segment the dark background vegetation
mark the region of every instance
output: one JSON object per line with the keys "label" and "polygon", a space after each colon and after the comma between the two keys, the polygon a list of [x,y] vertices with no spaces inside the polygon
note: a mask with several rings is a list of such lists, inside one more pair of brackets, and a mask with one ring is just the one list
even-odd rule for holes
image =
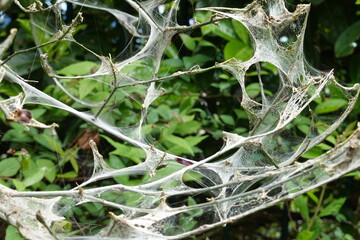
{"label": "dark background vegetation", "polygon": [[[360,239],[360,173],[356,172],[297,198],[251,215],[237,222],[201,235],[196,239],[283,239]],[[172,148],[161,128],[167,124],[178,124],[174,133],[181,136],[184,129],[190,129],[186,136],[200,130],[206,131],[207,138],[192,146],[194,154],[174,148],[175,153],[193,156],[200,159],[212,154],[222,147],[221,132],[223,130],[246,134],[249,127],[244,113],[240,108],[239,86],[230,75],[214,70],[174,82],[164,83],[164,88],[168,90],[163,100],[169,108],[156,103],[148,120],[150,125],[160,119],[163,124],[153,128],[152,133],[159,147]],[[357,46],[344,49],[342,46],[351,44],[360,45],[360,2],[355,0],[322,0],[302,1],[288,0],[286,5],[292,12],[297,4],[308,3],[312,4],[307,27],[304,49],[307,60],[315,68],[326,71],[334,69],[336,78],[341,84],[350,86],[360,82],[360,48]],[[100,146],[100,150],[106,158],[122,159],[123,166],[128,166],[142,159],[131,159],[127,156],[111,154],[114,149],[122,149],[129,146],[108,140],[106,134],[102,133],[80,120],[64,112],[42,107],[31,109],[39,115],[40,120],[48,123],[55,122],[60,123],[58,144],[65,150],[56,154],[67,161],[51,175],[42,175],[37,181],[29,182],[24,185],[14,183],[13,179],[27,180],[24,164],[19,167],[17,174],[0,178],[1,183],[14,188],[32,190],[69,189],[91,174],[91,152],[80,142],[88,136],[96,138]],[[178,58],[182,61],[177,65],[172,65],[172,71],[187,69],[195,63],[204,66],[210,66],[233,56],[246,59],[251,52],[241,50],[249,48],[250,43],[242,48],[226,52],[228,42],[241,40],[233,29],[234,24],[225,24],[229,34],[225,34],[214,27],[207,33],[199,29],[189,33],[191,41],[182,36],[175,36],[171,45],[177,56],[165,55],[167,59]],[[76,40],[98,53],[104,55],[111,53],[115,60],[121,60],[131,55],[141,47],[141,39],[133,39],[124,28],[119,25],[110,14],[103,14],[99,11],[84,8],[84,28],[75,35]],[[9,158],[9,148],[17,152],[11,156],[22,162],[27,161],[42,164],[35,156],[42,151],[53,151],[37,140],[40,133],[32,130],[26,137],[1,114],[0,136],[1,140],[1,160]],[[5,38],[12,27],[20,29],[10,52],[33,46],[34,42],[26,26],[29,15],[22,12],[13,4],[2,17],[0,38]],[[17,57],[8,63],[26,78],[38,80],[43,90],[56,96],[61,100],[62,94],[54,89],[51,81],[42,70],[34,52],[30,52]],[[178,18],[180,24],[187,25],[192,21],[196,8],[212,6],[243,7],[251,1],[213,0],[181,0]],[[58,51],[52,60],[57,69],[78,61],[95,60],[91,54],[78,48],[70,48],[64,52]],[[92,206],[76,209],[70,217],[75,221],[82,223],[100,222],[106,211]],[[171,108],[188,115],[196,108],[195,120],[187,125],[181,125],[166,113]],[[354,110],[342,125],[338,132],[354,129],[360,113],[359,100]],[[135,114],[136,105],[127,112],[121,114],[120,125],[126,126],[136,123],[139,116]],[[115,8],[131,13],[136,13],[125,1],[107,0],[103,2]],[[5,98],[19,92],[19,88],[3,82],[0,89],[0,97]],[[64,22],[69,23],[79,9],[68,3],[68,11],[64,12]],[[4,239],[7,224],[2,222],[0,228],[0,238]],[[73,158],[67,156],[71,149]],[[273,76],[269,74],[269,84]],[[215,79],[207,82],[203,79]]]}

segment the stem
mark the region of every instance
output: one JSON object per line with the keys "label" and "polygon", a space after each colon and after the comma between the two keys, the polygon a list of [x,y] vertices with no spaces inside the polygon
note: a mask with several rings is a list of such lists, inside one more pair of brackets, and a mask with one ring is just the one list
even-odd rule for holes
{"label": "stem", "polygon": [[277,163],[275,161],[263,147],[263,146],[260,142],[260,148],[261,152],[265,155],[276,168],[279,169],[279,167]]}
{"label": "stem", "polygon": [[141,81],[137,81],[132,83],[124,84],[117,87],[119,88],[129,87],[133,86],[155,82],[159,82],[180,76],[185,75],[191,75],[205,72],[218,67],[216,66],[217,65],[206,68],[202,68],[194,70],[191,70],[183,72],[184,71],[175,72],[175,73],[164,77],[151,79],[152,80]]}
{"label": "stem", "polygon": [[320,197],[316,207],[315,212],[311,219],[309,225],[308,223],[307,230],[309,231],[314,223],[315,223],[317,217],[321,207],[325,193],[326,188],[327,184],[324,184],[322,187],[321,194],[320,192]]}
{"label": "stem", "polygon": [[96,120],[97,118],[103,110],[112,97],[115,93],[117,89],[117,87],[114,87],[110,93],[109,95],[104,102],[104,103],[100,108],[98,112],[97,112],[93,118],[93,120]]}
{"label": "stem", "polygon": [[59,239],[54,232],[46,223],[46,219],[42,216],[40,211],[39,210],[36,214],[36,218],[47,230],[52,236],[52,238],[53,236],[55,240],[59,240]]}
{"label": "stem", "polygon": [[97,112],[93,118],[93,120],[97,119],[97,118],[103,110],[112,97],[115,93],[118,87],[117,86],[117,77],[115,71],[115,67],[112,61],[111,57],[110,55],[109,60],[111,67],[114,80],[114,87],[110,93],[109,95],[104,102],[104,103],[100,108],[98,112]]}
{"label": "stem", "polygon": [[261,67],[258,61],[256,64],[255,62],[257,73],[258,73],[258,77],[261,90],[262,101],[262,105],[268,106],[267,105],[267,100],[265,96],[263,82],[262,83],[261,72]]}
{"label": "stem", "polygon": [[[41,8],[43,7],[38,5],[35,7],[39,7],[41,9],[37,10],[39,9],[30,9],[30,10],[26,8],[23,6],[22,5],[19,1],[20,0],[14,0],[14,2],[21,10],[25,12],[32,13],[43,12],[51,9],[57,7],[64,2],[66,1],[64,0],[59,1],[53,5],[50,6],[45,8]],[[29,8],[31,5],[28,6],[28,7]]]}
{"label": "stem", "polygon": [[169,27],[165,28],[165,30],[169,30],[181,32],[185,32],[192,31],[203,26],[217,22],[223,20],[231,18],[229,17],[212,17],[211,20],[201,23],[196,24],[189,26],[185,26]]}

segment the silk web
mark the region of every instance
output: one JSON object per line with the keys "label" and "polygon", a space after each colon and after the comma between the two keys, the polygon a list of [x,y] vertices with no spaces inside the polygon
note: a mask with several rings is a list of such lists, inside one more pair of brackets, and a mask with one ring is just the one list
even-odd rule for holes
{"label": "silk web", "polygon": [[[1,74],[3,79],[19,85],[24,92],[2,101],[0,106],[8,119],[16,118],[15,109],[22,109],[31,104],[44,105],[65,110],[106,132],[120,141],[126,142],[142,150],[145,157],[140,164],[120,169],[113,169],[104,160],[95,143],[91,142],[94,161],[93,173],[90,178],[71,190],[40,192],[20,192],[0,185],[0,217],[17,226],[22,235],[30,239],[177,239],[200,233],[236,220],[317,187],[359,167],[359,149],[358,130],[347,140],[321,156],[307,161],[297,161],[302,154],[322,142],[340,125],[353,108],[359,93],[359,85],[344,87],[337,83],[332,71],[326,72],[319,71],[309,66],[304,57],[303,44],[309,5],[297,5],[295,12],[288,12],[282,0],[255,1],[241,9],[210,7],[195,10],[212,12],[213,16],[207,24],[211,24],[226,19],[233,19],[243,24],[250,34],[255,54],[247,61],[232,59],[204,68],[195,65],[190,70],[171,73],[160,76],[158,72],[166,49],[176,34],[193,30],[199,23],[189,26],[180,26],[176,21],[179,1],[168,2],[157,0],[141,1],[125,0],[137,12],[136,16],[108,7],[97,1],[75,1],[69,0],[46,7],[37,1],[29,6],[22,6],[18,1],[14,2],[31,16],[30,21],[42,67],[60,90],[77,104],[70,105],[37,89],[36,85],[21,77],[7,65],[8,58],[3,59]],[[219,69],[227,72],[236,78],[241,88],[241,105],[247,113],[251,129],[247,137],[234,133],[223,131],[224,145],[217,153],[203,159],[191,159],[169,153],[154,146],[144,134],[144,127],[151,104],[167,91],[162,86],[163,81],[176,82],[180,76],[202,73],[210,69]],[[88,49],[72,35],[83,20],[81,9],[89,8],[113,15],[128,33],[142,40],[142,44],[135,53],[124,54],[120,57],[103,56]],[[93,202],[122,213],[108,212],[109,224],[94,235],[80,236],[65,236],[53,226],[64,220],[64,214],[75,206],[79,206],[88,202]],[[85,49],[94,55],[94,73],[77,76],[64,76],[48,62],[51,44],[60,42]],[[254,100],[246,90],[246,74],[253,65],[260,69],[260,63],[270,63],[277,68],[279,79],[279,89],[272,95],[266,94],[267,87],[259,76],[258,81],[261,87],[261,101]],[[114,106],[125,100],[136,102],[139,106],[138,123],[132,127],[119,125],[112,118]],[[316,101],[325,97],[342,98],[347,103],[335,114],[315,114]],[[102,84],[109,94],[86,100],[81,99],[73,89],[83,87],[85,80],[88,87],[95,81]],[[121,176],[131,176],[148,175],[148,182],[134,186],[118,184],[98,187],[99,182]],[[71,3],[79,7],[80,11],[68,25],[63,23],[63,2]],[[312,121],[304,124],[308,127],[305,135],[296,135],[293,129],[301,114],[310,114]],[[29,128],[49,128],[55,136],[58,123],[46,125],[33,119],[21,123]],[[15,36],[17,30],[13,30],[1,47],[3,53]],[[133,202],[125,201],[125,196],[132,196]]]}

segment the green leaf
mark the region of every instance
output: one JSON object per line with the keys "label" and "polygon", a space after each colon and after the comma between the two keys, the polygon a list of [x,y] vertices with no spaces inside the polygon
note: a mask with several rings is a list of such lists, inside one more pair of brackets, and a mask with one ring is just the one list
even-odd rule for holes
{"label": "green leaf", "polygon": [[24,240],[26,239],[22,238],[17,228],[11,225],[8,225],[6,229],[5,238],[5,240]]}
{"label": "green leaf", "polygon": [[341,222],[346,222],[347,221],[347,217],[344,215],[340,213],[338,213],[335,215],[336,221]]}
{"label": "green leaf", "polygon": [[32,117],[36,119],[43,115],[46,111],[46,109],[42,109],[38,108],[39,109],[32,109],[31,111]]}
{"label": "green leaf", "polygon": [[194,155],[192,148],[187,141],[182,138],[172,135],[167,135],[166,137],[165,135],[165,140],[168,141],[177,146],[184,149],[185,151],[191,155]]}
{"label": "green leaf", "polygon": [[347,27],[344,31],[343,31],[337,39],[335,43],[335,56],[339,58],[347,56],[353,53],[354,49],[358,46],[357,45],[356,41],[360,38],[360,20]]}
{"label": "green leaf", "polygon": [[179,58],[178,53],[179,52],[175,45],[173,43],[171,44],[166,48],[165,53],[167,57],[177,59],[175,58]]}
{"label": "green leaf", "polygon": [[307,135],[308,133],[309,135],[309,130],[310,126],[305,124],[300,124],[296,126],[298,127],[297,128],[303,133]]}
{"label": "green leaf", "polygon": [[8,186],[7,182],[3,179],[0,178],[0,184],[5,186],[8,187]]}
{"label": "green leaf", "polygon": [[158,112],[156,110],[152,109],[153,110],[148,111],[148,113],[146,117],[148,125],[149,124],[157,123],[159,119]]}
{"label": "green leaf", "polygon": [[350,173],[349,173],[343,176],[344,177],[355,177],[353,176],[359,177],[360,175],[360,171],[355,171]]}
{"label": "green leaf", "polygon": [[33,142],[33,138],[30,137],[25,131],[17,129],[11,129],[7,131],[6,132],[3,136],[1,140],[4,141],[15,142],[26,143]]}
{"label": "green leaf", "polygon": [[237,40],[234,40],[230,41],[225,45],[224,52],[225,59],[227,60],[231,58],[235,58],[240,60],[242,61],[246,61],[250,59],[253,55],[253,50],[252,48]]}
{"label": "green leaf", "polygon": [[179,109],[179,113],[180,115],[184,115],[188,114],[189,111],[194,109],[192,109],[198,98],[197,96],[193,96],[191,97],[184,97],[180,104]]}
{"label": "green leaf", "polygon": [[141,160],[146,157],[146,152],[145,154],[144,150],[134,147],[125,145],[118,142],[116,142],[107,136],[103,135],[101,135],[101,137],[108,141],[115,149],[114,151],[110,152],[110,154],[114,154],[120,156],[122,156],[128,158],[137,164],[143,161]]}
{"label": "green leaf", "polygon": [[212,60],[212,58],[206,55],[202,54],[196,54],[196,55],[189,57],[183,57],[183,59],[184,65],[186,70],[188,70],[197,65],[201,67],[203,64],[211,60]]}
{"label": "green leaf", "polygon": [[46,169],[41,169],[37,168],[35,172],[33,172],[33,174],[26,178],[25,179],[23,182],[25,186],[26,187],[31,186],[37,183],[43,179],[44,175],[44,170]]}
{"label": "green leaf", "polygon": [[135,61],[132,62],[124,66],[120,71],[124,73],[131,77],[136,78],[140,80],[147,80],[152,79],[155,71],[155,66],[154,64],[155,60],[151,58],[146,58],[148,59],[142,59]]}
{"label": "green leaf", "polygon": [[308,240],[312,239],[312,237],[314,234],[314,232],[308,230],[304,230],[300,232],[297,236],[296,240]]}
{"label": "green leaf", "polygon": [[243,134],[248,133],[248,129],[243,127],[239,127],[237,128],[236,128],[232,131],[235,133],[239,134]]}
{"label": "green leaf", "polygon": [[60,232],[67,233],[71,231],[72,229],[72,223],[70,221],[64,220],[60,222],[58,222],[52,226],[54,232]]}
{"label": "green leaf", "polygon": [[157,113],[166,121],[170,121],[172,117],[171,112],[172,111],[170,107],[167,105],[162,104],[162,105],[159,106],[156,110]]}
{"label": "green leaf", "polygon": [[249,33],[246,27],[240,22],[234,19],[232,19],[232,24],[235,31],[237,35],[240,39],[245,45],[249,45],[250,41]]}
{"label": "green leaf", "polygon": [[194,39],[188,35],[183,33],[180,33],[179,35],[183,42],[186,48],[187,48],[192,51],[194,51],[196,47],[196,43]]}
{"label": "green leaf", "polygon": [[230,87],[231,87],[232,84],[229,82],[220,82],[216,83],[211,83],[211,86],[218,88],[220,88],[218,89],[222,92],[226,89]]}
{"label": "green leaf", "polygon": [[43,169],[45,178],[51,183],[55,180],[57,171],[56,168],[55,164],[50,160],[44,159],[37,159],[36,161],[36,165],[41,169]]}
{"label": "green leaf", "polygon": [[322,217],[332,215],[336,215],[339,211],[345,202],[346,200],[346,198],[339,198],[334,200],[330,203],[320,212],[319,216]]}
{"label": "green leaf", "polygon": [[196,145],[208,137],[209,136],[189,136],[185,138],[185,139],[190,146],[194,146]]}
{"label": "green leaf", "polygon": [[250,98],[254,98],[259,95],[261,91],[260,86],[260,84],[258,83],[252,83],[245,87],[247,93]]}
{"label": "green leaf", "polygon": [[270,71],[266,71],[265,70],[266,74],[272,73],[270,74],[277,75],[278,75],[278,68],[272,64],[268,62],[262,62],[261,64],[261,68],[263,68],[267,70],[268,70]]}
{"label": "green leaf", "polygon": [[[149,182],[149,181],[153,182],[161,179],[177,171],[178,171],[184,167],[184,165],[179,164],[176,162],[177,163],[172,162],[161,168],[156,170],[155,172],[155,176],[145,175],[144,178],[144,182]],[[164,188],[168,189],[170,189],[173,187],[177,186],[177,183],[174,181],[170,181],[172,182],[168,182]],[[174,185],[172,184],[173,182],[174,184]]]}
{"label": "green leaf", "polygon": [[[110,154],[109,157],[109,166],[115,169],[119,169],[126,168],[126,166],[121,159],[117,156],[113,154]],[[114,179],[117,183],[128,185],[129,177],[129,175],[118,175],[120,176],[115,176]]]}
{"label": "green leaf", "polygon": [[[195,11],[194,18],[197,22],[202,23],[210,20],[212,15],[212,13],[207,11]],[[202,35],[206,35],[212,31],[212,26],[210,25],[205,25],[201,27],[201,29]]]}
{"label": "green leaf", "polygon": [[312,123],[311,119],[302,115],[298,115],[294,121],[295,124],[298,125],[302,124],[311,125],[311,121]]}
{"label": "green leaf", "polygon": [[318,202],[318,198],[314,193],[318,190],[314,190],[310,191],[306,193],[309,197],[310,198],[317,204]]}
{"label": "green leaf", "polygon": [[351,235],[347,233],[344,235],[344,240],[355,240],[355,238]]}
{"label": "green leaf", "polygon": [[[31,27],[32,29],[30,22],[30,20],[28,19],[22,19],[18,18],[16,21],[20,23],[21,28],[25,30],[30,33],[31,32]],[[29,36],[33,36],[30,34],[29,34]]]}
{"label": "green leaf", "polygon": [[316,114],[323,114],[337,111],[338,110],[347,105],[348,102],[346,100],[339,98],[333,98],[323,102],[316,106],[315,111]]}
{"label": "green leaf", "polygon": [[197,121],[193,120],[192,121],[181,123],[183,122],[178,123],[175,129],[174,133],[176,133],[182,135],[187,135],[195,133],[201,128],[201,123]]}
{"label": "green leaf", "polygon": [[184,67],[183,62],[181,59],[177,58],[178,59],[166,59],[161,62],[161,65],[159,71],[159,76],[163,76],[167,75],[170,72],[174,72],[179,70]]}
{"label": "green leaf", "polygon": [[100,85],[98,81],[87,79],[81,79],[79,83],[79,97],[80,99],[84,99],[89,93],[93,92],[93,91],[96,87]]}
{"label": "green leaf", "polygon": [[60,178],[73,178],[77,177],[77,173],[73,171],[68,171],[70,172],[67,172],[63,174],[57,174],[57,177]]}
{"label": "green leaf", "polygon": [[55,139],[45,134],[37,134],[34,138],[34,140],[43,146],[47,148],[51,151],[53,151],[61,155],[63,155],[64,152],[61,145],[58,140]]}
{"label": "green leaf", "polygon": [[1,161],[0,162],[0,176],[3,177],[10,177],[16,175],[19,170],[21,166],[19,160],[16,158],[13,157],[5,159]]}
{"label": "green leaf", "polygon": [[75,151],[72,147],[72,149],[67,149],[62,156],[64,157],[65,162],[66,162],[70,161],[71,165],[72,166],[74,171],[75,171],[77,174],[79,170],[79,166],[77,160],[75,156],[76,154],[76,149]]}
{"label": "green leaf", "polygon": [[131,192],[129,191],[125,191],[123,194],[123,198],[125,199],[126,203],[127,206],[131,207],[135,207],[142,203],[142,196],[138,193]]}
{"label": "green leaf", "polygon": [[309,221],[310,217],[309,216],[309,211],[308,206],[307,204],[308,200],[305,196],[301,195],[294,200],[293,201],[295,205],[299,210],[303,218],[307,221]]}
{"label": "green leaf", "polygon": [[328,150],[332,150],[330,149],[334,148],[324,143],[322,143],[317,146],[323,150],[327,151]]}
{"label": "green leaf", "polygon": [[25,186],[24,182],[21,181],[16,179],[13,179],[12,181],[14,185],[16,188],[16,190],[21,191],[25,190],[26,186]]}
{"label": "green leaf", "polygon": [[248,119],[248,116],[246,112],[242,109],[234,109],[235,115],[236,113],[237,118],[242,119]]}
{"label": "green leaf", "polygon": [[102,204],[95,202],[89,202],[82,205],[87,209],[87,211],[90,213],[94,216],[101,217],[105,215],[104,206]]}
{"label": "green leaf", "polygon": [[[188,144],[189,146],[193,147],[208,137],[206,136],[189,136],[185,138],[185,140]],[[178,145],[174,145],[168,150],[171,152],[175,154],[180,155],[184,153],[187,153],[185,149],[182,147]],[[199,152],[195,146],[194,150],[196,150],[196,152]],[[194,152],[195,154],[195,151]]]}
{"label": "green leaf", "polygon": [[214,33],[222,38],[227,40],[229,41],[234,40],[238,40],[238,39],[232,24],[230,20],[223,20],[225,21],[220,21],[218,25],[210,25],[211,28],[213,32]]}
{"label": "green leaf", "polygon": [[183,123],[189,122],[193,120],[194,120],[195,116],[196,115],[180,115],[182,116],[178,116],[177,119],[179,121]]}
{"label": "green leaf", "polygon": [[89,74],[93,72],[94,72],[94,68],[96,70],[98,66],[96,63],[88,61],[81,61],[83,62],[78,62],[67,66],[57,71],[57,73],[62,75],[69,76],[76,76]]}
{"label": "green leaf", "polygon": [[218,49],[218,47],[211,42],[203,39],[204,38],[199,38],[199,43],[198,45],[202,47],[212,47],[216,49],[217,51]]}
{"label": "green leaf", "polygon": [[312,148],[306,152],[301,155],[301,157],[308,159],[313,159],[322,155],[323,154],[323,150],[321,148],[317,147],[314,147]]}
{"label": "green leaf", "polygon": [[333,144],[334,145],[336,145],[337,141],[335,136],[331,135],[327,137],[326,140],[327,141]]}
{"label": "green leaf", "polygon": [[311,238],[311,240],[317,240],[321,233],[322,227],[321,221],[319,217],[320,216],[316,216],[314,223],[311,227],[311,231],[314,233]]}
{"label": "green leaf", "polygon": [[221,116],[220,114],[220,118],[225,124],[229,125],[234,126],[235,124],[234,118],[230,115],[222,114]]}

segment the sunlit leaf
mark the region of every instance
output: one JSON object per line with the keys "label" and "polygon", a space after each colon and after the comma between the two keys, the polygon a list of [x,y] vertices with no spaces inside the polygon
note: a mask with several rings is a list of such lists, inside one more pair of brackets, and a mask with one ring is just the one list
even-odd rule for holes
{"label": "sunlit leaf", "polygon": [[97,70],[96,69],[98,65],[94,62],[86,61],[81,61],[83,62],[78,62],[67,66],[57,71],[58,74],[61,74],[67,76],[76,76],[89,74],[95,70]]}
{"label": "sunlit leaf", "polygon": [[253,50],[252,48],[237,40],[231,40],[233,41],[229,41],[225,46],[224,51],[225,59],[227,60],[231,58],[235,58],[240,60],[245,61],[249,60],[253,55]]}
{"label": "sunlit leaf", "polygon": [[232,19],[232,24],[237,35],[240,39],[245,45],[248,45],[250,41],[249,33],[246,27],[240,22],[236,20]]}
{"label": "sunlit leaf", "polygon": [[167,135],[165,140],[171,142],[173,144],[177,145],[179,147],[183,148],[188,153],[192,155],[194,155],[192,148],[187,141],[182,138],[172,135]]}
{"label": "sunlit leaf", "polygon": [[9,225],[8,225],[7,229],[6,227],[5,240],[24,240],[24,238],[22,238],[19,232],[15,226]]}
{"label": "sunlit leaf", "polygon": [[18,159],[13,157],[5,159],[1,161],[0,162],[0,177],[10,177],[16,175],[20,168],[20,164]]}
{"label": "sunlit leaf", "polygon": [[233,126],[234,124],[235,126],[235,121],[233,117],[230,115],[229,115],[224,114],[220,115],[220,118],[225,124]]}
{"label": "sunlit leaf", "polygon": [[49,182],[53,182],[55,180],[57,171],[56,172],[56,167],[54,163],[50,160],[44,159],[37,159],[36,162],[37,166],[44,171],[44,175]]}
{"label": "sunlit leaf", "polygon": [[320,156],[323,154],[323,150],[321,148],[317,147],[314,147],[312,148],[306,152],[301,155],[301,157],[308,159],[312,159]]}
{"label": "sunlit leaf", "polygon": [[347,101],[343,99],[339,98],[332,98],[334,99],[330,99],[319,104],[315,109],[315,113],[319,114],[323,114],[337,111],[338,110],[347,105]]}
{"label": "sunlit leaf", "polygon": [[302,216],[306,221],[309,221],[310,217],[309,215],[308,202],[306,197],[302,195],[300,195],[293,201],[297,208],[299,209]]}
{"label": "sunlit leaf", "polygon": [[246,87],[246,91],[247,93],[250,98],[254,98],[259,95],[261,91],[260,86],[260,84],[258,83],[252,83],[247,86]]}
{"label": "sunlit leaf", "polygon": [[26,187],[31,186],[37,183],[42,180],[42,179],[44,176],[44,169],[42,168],[37,168],[35,172],[32,173],[29,177],[25,178],[25,180],[23,181]]}
{"label": "sunlit leaf", "polygon": [[57,174],[57,177],[60,178],[73,178],[77,177],[77,173],[73,171],[68,171],[70,172],[67,172],[63,174]]}
{"label": "sunlit leaf", "polygon": [[188,35],[183,33],[180,33],[179,35],[183,42],[186,48],[187,48],[192,51],[194,51],[196,47],[196,43],[194,39]]}
{"label": "sunlit leaf", "polygon": [[322,217],[332,215],[334,215],[338,213],[345,202],[346,200],[346,198],[337,198],[339,199],[335,199],[328,204],[320,213],[319,216]]}

